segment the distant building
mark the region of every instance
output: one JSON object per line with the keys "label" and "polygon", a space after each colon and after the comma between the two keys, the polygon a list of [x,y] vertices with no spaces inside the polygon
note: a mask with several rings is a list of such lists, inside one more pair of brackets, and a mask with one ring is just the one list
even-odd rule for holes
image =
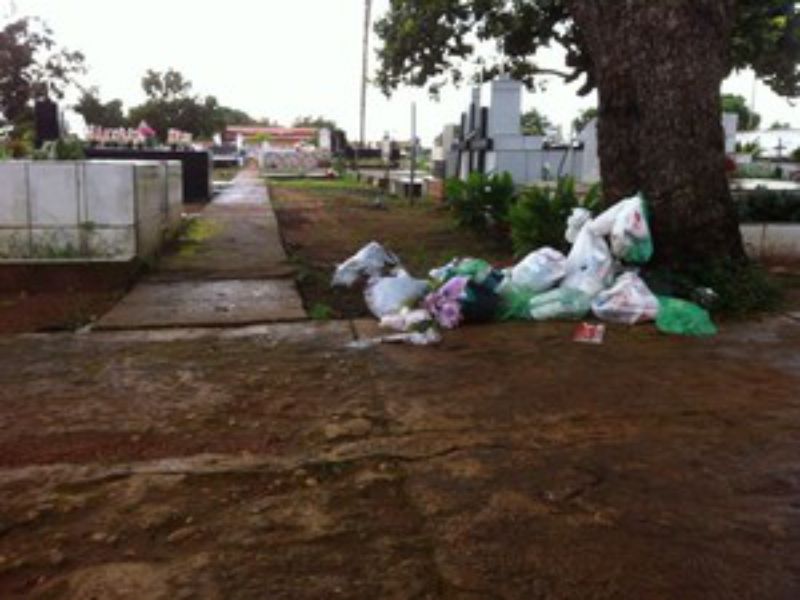
{"label": "distant building", "polygon": [[223,136],[224,141],[234,142],[240,134],[245,142],[251,143],[263,137],[274,147],[294,147],[300,144],[315,144],[320,131],[316,128],[295,128],[240,125],[233,125],[227,127]]}

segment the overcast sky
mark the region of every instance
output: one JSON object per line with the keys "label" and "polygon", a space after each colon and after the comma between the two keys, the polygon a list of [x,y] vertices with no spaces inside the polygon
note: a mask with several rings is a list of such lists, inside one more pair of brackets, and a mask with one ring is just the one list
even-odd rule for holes
{"label": "overcast sky", "polygon": [[[148,68],[162,70],[171,67],[183,73],[192,83],[195,94],[216,96],[221,103],[242,109],[257,117],[268,117],[287,125],[299,115],[323,115],[333,119],[347,131],[349,139],[357,139],[363,17],[363,0],[228,0],[212,2],[197,0],[15,0],[17,15],[41,16],[54,30],[58,43],[85,53],[89,71],[84,82],[98,87],[104,100],[119,98],[128,106],[143,101],[140,79]],[[447,122],[456,122],[470,95],[464,87],[445,90],[439,102],[431,101],[424,90],[401,89],[389,101],[374,87],[368,91],[367,138],[375,140],[387,131],[395,138],[409,138],[411,101],[417,101],[418,132],[426,146]],[[581,108],[595,105],[595,96],[577,97],[574,86],[565,86],[553,78],[546,92],[525,93],[523,107],[535,107],[566,129]],[[756,108],[766,126],[779,119],[800,128],[800,107],[794,107],[759,83],[755,89]],[[753,76],[744,72],[726,81],[723,91],[742,94],[750,101],[753,95]],[[542,53],[542,65],[560,66],[559,51],[549,50]],[[373,19],[387,11],[389,0],[373,0]],[[12,0],[0,0],[3,15],[7,14]],[[371,71],[376,66],[371,52]]]}

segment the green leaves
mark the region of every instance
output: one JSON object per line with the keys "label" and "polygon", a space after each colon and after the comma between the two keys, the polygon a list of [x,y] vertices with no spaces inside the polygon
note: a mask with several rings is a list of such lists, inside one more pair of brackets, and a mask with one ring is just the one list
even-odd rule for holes
{"label": "green leaves", "polygon": [[[570,81],[586,76],[580,94],[588,93],[595,85],[592,58],[587,50],[583,33],[575,24],[563,0],[474,0],[467,2],[456,0],[392,0],[389,12],[375,24],[375,31],[384,43],[378,54],[380,65],[376,81],[386,95],[403,83],[419,86],[428,85],[433,92],[447,82],[456,83],[470,73],[488,79],[502,70],[532,87],[537,73],[560,74]],[[738,0],[735,26],[732,33],[731,70],[752,66],[756,72],[776,93],[787,96],[800,96],[800,19],[797,2],[782,0]],[[565,74],[543,68],[531,61],[537,50],[556,42],[566,50],[566,61],[570,71]],[[482,63],[474,51],[479,43],[495,40],[501,52]]]}
{"label": "green leaves", "polygon": [[10,122],[19,125],[30,117],[32,103],[35,99],[49,96],[55,98],[61,98],[66,87],[73,83],[75,77],[84,72],[84,56],[80,53],[57,48],[50,29],[38,19],[22,18],[7,24],[0,32],[0,110]]}
{"label": "green leaves", "polygon": [[512,203],[515,191],[515,187],[510,174],[506,173],[489,176],[475,172],[470,175],[466,182],[456,179],[451,179],[446,182],[446,197],[455,214],[457,223],[461,226],[484,232],[497,229],[504,230],[508,221],[508,210]]}
{"label": "green leaves", "polygon": [[565,251],[569,247],[564,236],[567,221],[573,209],[580,206],[596,211],[599,207],[599,186],[593,186],[582,199],[577,192],[574,180],[569,177],[559,180],[555,188],[540,186],[533,186],[523,191],[509,212],[509,220],[512,242],[515,254],[521,256],[541,247],[546,246]]}

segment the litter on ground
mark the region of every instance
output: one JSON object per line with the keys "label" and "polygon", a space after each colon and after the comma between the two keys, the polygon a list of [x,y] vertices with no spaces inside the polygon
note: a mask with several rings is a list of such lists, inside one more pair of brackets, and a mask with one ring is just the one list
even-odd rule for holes
{"label": "litter on ground", "polygon": [[[638,194],[613,205],[594,219],[586,208],[575,208],[567,222],[565,237],[572,247],[566,256],[551,247],[542,247],[528,254],[513,267],[499,270],[480,258],[463,257],[431,270],[427,279],[415,279],[402,266],[400,259],[377,242],[372,241],[336,268],[331,285],[351,287],[362,281],[366,305],[383,327],[397,333],[356,342],[353,347],[366,347],[383,342],[402,342],[417,345],[435,344],[441,340],[439,329],[452,329],[468,323],[515,320],[583,319],[591,314],[601,321],[630,325],[654,321],[659,331],[671,334],[699,336],[716,334],[716,328],[705,308],[686,300],[655,295],[638,273],[638,268],[649,261],[654,251],[644,198]],[[574,337],[576,342],[602,343],[605,326],[581,323]],[[714,291],[704,289],[704,298],[714,297]]]}

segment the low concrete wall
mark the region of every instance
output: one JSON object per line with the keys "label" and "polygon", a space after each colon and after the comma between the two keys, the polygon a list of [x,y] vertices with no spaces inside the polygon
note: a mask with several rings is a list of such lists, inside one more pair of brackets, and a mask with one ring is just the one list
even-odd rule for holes
{"label": "low concrete wall", "polygon": [[747,253],[751,258],[780,260],[784,259],[793,260],[800,260],[800,224],[784,223],[758,223],[756,224],[742,224],[740,228]]}
{"label": "low concrete wall", "polygon": [[151,256],[157,252],[164,239],[178,229],[183,200],[180,164],[154,161],[123,162],[111,161],[0,161],[0,261],[126,260]]}

